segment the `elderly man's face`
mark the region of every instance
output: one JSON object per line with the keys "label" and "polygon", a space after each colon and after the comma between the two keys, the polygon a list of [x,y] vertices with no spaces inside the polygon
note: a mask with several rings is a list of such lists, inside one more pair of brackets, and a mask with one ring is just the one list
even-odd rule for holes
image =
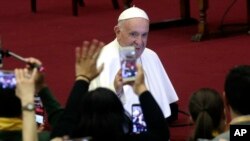
{"label": "elderly man's face", "polygon": [[149,21],[145,19],[141,18],[134,18],[123,21],[118,27],[115,27],[116,36],[119,43],[122,47],[127,46],[135,46],[137,59],[140,56],[144,50],[147,44],[147,41],[149,29]]}

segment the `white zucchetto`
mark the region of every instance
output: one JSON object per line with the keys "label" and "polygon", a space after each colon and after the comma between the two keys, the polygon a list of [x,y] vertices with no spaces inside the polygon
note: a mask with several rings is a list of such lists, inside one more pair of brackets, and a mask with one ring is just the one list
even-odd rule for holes
{"label": "white zucchetto", "polygon": [[147,20],[149,20],[148,16],[145,11],[137,7],[133,7],[135,6],[132,7],[127,9],[122,12],[119,17],[118,20],[119,21],[127,19],[136,18],[143,18]]}

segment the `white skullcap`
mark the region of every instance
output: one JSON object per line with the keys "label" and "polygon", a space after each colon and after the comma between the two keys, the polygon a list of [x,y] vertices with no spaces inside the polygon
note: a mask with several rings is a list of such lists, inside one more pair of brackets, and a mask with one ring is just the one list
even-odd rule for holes
{"label": "white skullcap", "polygon": [[143,18],[147,20],[149,20],[148,16],[145,11],[139,8],[135,7],[130,7],[132,8],[129,8],[123,11],[120,15],[118,19],[118,21],[124,20],[127,19],[136,18],[140,17],[138,18]]}

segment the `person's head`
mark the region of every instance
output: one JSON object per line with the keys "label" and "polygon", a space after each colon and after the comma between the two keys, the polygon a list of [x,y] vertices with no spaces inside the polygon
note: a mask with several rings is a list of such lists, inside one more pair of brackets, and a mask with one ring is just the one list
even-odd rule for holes
{"label": "person's head", "polygon": [[87,93],[82,99],[81,103],[82,103],[79,108],[80,116],[80,121],[79,125],[76,129],[72,136],[74,138],[78,137],[91,136],[96,140],[108,140],[112,139],[113,140],[117,140],[124,135],[126,131],[123,129],[125,128],[129,129],[130,123],[129,123],[124,110],[122,103],[114,92],[108,89],[104,88],[98,88],[94,90]]}
{"label": "person's head", "polygon": [[211,139],[216,135],[212,135],[214,134],[223,132],[225,127],[225,120],[224,105],[223,100],[221,96],[216,90],[208,88],[202,88],[192,94],[189,101],[189,111],[191,115],[191,117],[195,124],[195,129],[194,134],[192,140],[196,140],[199,138]]}
{"label": "person's head", "polygon": [[114,28],[114,32],[115,30],[116,37],[121,47],[130,46],[135,46],[136,52],[136,56],[139,57],[141,57],[140,56],[144,50],[147,44],[147,40],[149,31],[149,19],[146,13],[141,9],[136,7],[132,7],[123,11],[120,15],[118,19],[118,23]]}
{"label": "person's head", "polygon": [[241,65],[235,67],[230,70],[226,77],[225,84],[224,83],[225,96],[228,104],[234,114],[239,115],[249,115],[250,113],[250,104],[249,100],[250,90],[250,65]]}

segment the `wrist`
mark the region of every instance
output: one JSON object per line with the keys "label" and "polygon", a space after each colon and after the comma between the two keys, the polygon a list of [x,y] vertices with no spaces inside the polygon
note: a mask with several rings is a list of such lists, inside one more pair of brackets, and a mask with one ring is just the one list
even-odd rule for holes
{"label": "wrist", "polygon": [[24,106],[30,103],[34,103],[34,97],[30,98],[22,98],[21,101],[22,106]]}
{"label": "wrist", "polygon": [[140,95],[144,92],[148,90],[147,89],[145,85],[143,85],[139,87],[138,90],[138,95]]}
{"label": "wrist", "polygon": [[29,102],[31,103],[28,103],[22,106],[22,111],[26,111],[33,112],[35,111],[35,106],[34,102]]}
{"label": "wrist", "polygon": [[88,76],[84,75],[77,75],[76,78],[76,80],[83,80],[89,83],[90,83],[91,80]]}

